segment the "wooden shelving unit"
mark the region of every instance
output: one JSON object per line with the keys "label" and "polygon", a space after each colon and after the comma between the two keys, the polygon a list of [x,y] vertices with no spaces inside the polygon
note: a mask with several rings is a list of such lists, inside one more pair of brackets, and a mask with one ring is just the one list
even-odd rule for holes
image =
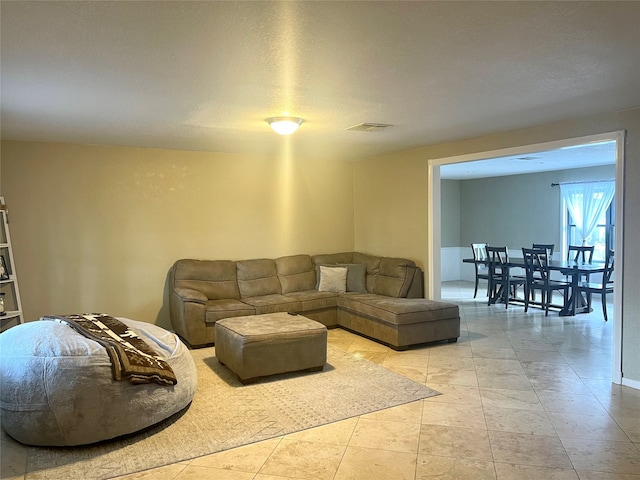
{"label": "wooden shelving unit", "polygon": [[4,201],[4,197],[0,197],[0,215],[3,219],[0,223],[0,258],[0,293],[4,293],[4,314],[0,316],[0,331],[3,331],[13,326],[24,322],[24,319],[21,302],[17,276],[16,272],[9,228],[8,212]]}

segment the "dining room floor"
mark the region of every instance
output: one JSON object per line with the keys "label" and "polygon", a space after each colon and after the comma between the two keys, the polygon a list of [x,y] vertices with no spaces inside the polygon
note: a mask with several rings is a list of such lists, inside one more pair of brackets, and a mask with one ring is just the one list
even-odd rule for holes
{"label": "dining room floor", "polygon": [[[341,329],[329,330],[329,343],[439,391],[442,395],[219,453],[123,477],[128,480],[183,480],[216,479],[230,480],[325,479],[329,480],[524,479],[640,480],[640,390],[612,384],[612,321],[604,322],[600,305],[595,303],[593,313],[564,318],[552,311],[547,318],[540,309],[533,308],[526,313],[521,305],[488,305],[482,293],[474,300],[472,282],[444,282],[442,298],[460,305],[461,336],[456,344],[438,343],[399,352]],[[5,455],[21,455],[2,451],[3,478],[24,478],[20,474],[5,477]]]}

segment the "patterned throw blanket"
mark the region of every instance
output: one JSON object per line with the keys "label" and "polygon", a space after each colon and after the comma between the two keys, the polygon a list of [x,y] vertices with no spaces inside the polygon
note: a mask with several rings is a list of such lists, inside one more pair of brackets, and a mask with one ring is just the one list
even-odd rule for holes
{"label": "patterned throw blanket", "polygon": [[114,380],[128,379],[132,384],[146,384],[154,382],[166,386],[177,384],[177,379],[170,365],[156,354],[152,349],[125,324],[117,319],[105,314],[72,314],[61,316],[49,316],[41,317],[40,320],[51,320],[66,324],[84,336],[98,342],[106,349],[112,363],[112,375]]}

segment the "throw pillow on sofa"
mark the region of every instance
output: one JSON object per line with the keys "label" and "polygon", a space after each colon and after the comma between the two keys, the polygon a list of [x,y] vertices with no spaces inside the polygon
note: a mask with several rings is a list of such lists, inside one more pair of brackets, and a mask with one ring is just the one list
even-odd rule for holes
{"label": "throw pillow on sofa", "polygon": [[367,266],[364,264],[337,263],[335,264],[320,264],[316,265],[316,273],[317,277],[316,286],[316,290],[321,291],[319,290],[320,274],[320,267],[324,266],[331,267],[347,267],[347,273],[346,292],[350,292],[367,293],[366,284],[366,272]]}
{"label": "throw pillow on sofa", "polygon": [[319,266],[320,273],[319,278],[318,291],[341,293],[345,293],[346,291],[348,269],[345,267],[339,267]]}
{"label": "throw pillow on sofa", "polygon": [[362,264],[338,264],[336,265],[348,268],[347,277],[347,292],[367,293],[366,286],[366,265]]}

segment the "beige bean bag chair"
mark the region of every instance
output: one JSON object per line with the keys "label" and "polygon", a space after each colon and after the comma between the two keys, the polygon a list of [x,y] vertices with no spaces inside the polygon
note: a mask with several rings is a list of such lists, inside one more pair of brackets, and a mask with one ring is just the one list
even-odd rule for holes
{"label": "beige bean bag chair", "polygon": [[121,318],[117,318],[128,326],[171,366],[177,378],[177,384],[165,386],[154,383],[135,385],[126,380],[117,381],[112,379],[111,362],[105,349],[95,341],[83,336],[67,325],[53,321],[38,321],[21,324],[0,334],[0,423],[7,433],[20,442],[31,445],[64,446],[88,444],[132,433],[158,423],[189,405],[195,393],[197,381],[196,367],[189,351],[176,335],[152,324]]}

